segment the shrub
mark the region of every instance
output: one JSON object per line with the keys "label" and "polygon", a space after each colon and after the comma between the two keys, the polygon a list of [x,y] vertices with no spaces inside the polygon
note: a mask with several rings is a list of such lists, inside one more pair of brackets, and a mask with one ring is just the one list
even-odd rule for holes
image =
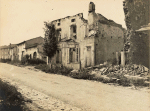
{"label": "shrub", "polygon": [[27,63],[28,61],[28,64],[46,64],[46,62],[38,58],[36,59],[28,59]]}
{"label": "shrub", "polygon": [[12,60],[10,59],[0,59],[0,62],[5,63],[10,62]]}
{"label": "shrub", "polygon": [[21,61],[20,61],[16,59],[9,62],[11,64],[20,64]]}
{"label": "shrub", "polygon": [[68,76],[72,70],[72,69],[62,66],[57,66],[57,64],[54,68],[54,66],[51,68],[49,68],[51,67],[45,64],[40,64],[34,67],[37,69],[39,69],[47,73],[51,73],[60,74]]}
{"label": "shrub", "polygon": [[60,70],[61,70],[61,74],[63,75],[67,75],[70,74],[70,73],[73,69],[65,67],[66,66],[62,66]]}
{"label": "shrub", "polygon": [[48,65],[44,64],[40,64],[34,67],[37,69],[39,69],[47,73],[50,72],[50,67]]}
{"label": "shrub", "polygon": [[81,71],[80,69],[78,73],[71,73],[70,76],[77,79],[90,79],[88,80],[92,79],[93,75],[90,75],[88,70],[84,69],[81,69]]}
{"label": "shrub", "polygon": [[22,56],[21,63],[23,65],[27,62],[27,58],[24,56],[23,58]]}
{"label": "shrub", "polygon": [[30,56],[27,54],[25,56],[27,60],[28,60]]}

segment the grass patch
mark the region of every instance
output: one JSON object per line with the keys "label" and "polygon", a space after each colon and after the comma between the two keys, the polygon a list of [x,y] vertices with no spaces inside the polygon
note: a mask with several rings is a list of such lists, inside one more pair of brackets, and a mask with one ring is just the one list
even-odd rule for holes
{"label": "grass patch", "polygon": [[10,62],[12,60],[10,59],[0,59],[0,62],[5,63]]}
{"label": "grass patch", "polygon": [[38,64],[40,65],[36,65],[35,68],[38,69],[42,70],[43,72],[50,73],[60,74],[63,75],[68,76],[72,70],[71,68],[68,68],[64,66],[57,66],[57,65],[50,68],[51,67],[45,64]]}

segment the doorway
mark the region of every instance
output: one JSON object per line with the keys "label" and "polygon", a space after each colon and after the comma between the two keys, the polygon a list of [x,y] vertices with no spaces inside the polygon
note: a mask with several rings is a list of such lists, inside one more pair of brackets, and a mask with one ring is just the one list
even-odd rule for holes
{"label": "doorway", "polygon": [[86,65],[87,67],[91,66],[91,46],[87,46],[87,53],[86,58],[87,62]]}

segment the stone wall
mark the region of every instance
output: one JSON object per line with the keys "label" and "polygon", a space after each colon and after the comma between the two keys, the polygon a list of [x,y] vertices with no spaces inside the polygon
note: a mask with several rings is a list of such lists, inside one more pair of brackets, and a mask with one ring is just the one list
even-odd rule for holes
{"label": "stone wall", "polygon": [[[121,52],[122,49],[123,51],[124,43],[124,39],[125,41],[124,34],[125,29],[123,29],[121,25],[118,24],[111,20],[109,20],[102,15],[94,12],[96,11],[94,10],[90,10],[88,16],[88,20],[89,36],[93,33],[95,34],[95,45],[94,43],[95,51],[95,56],[94,54],[95,60],[95,65],[102,63],[106,61],[111,61],[116,58],[116,52]],[[89,6],[89,10],[90,8],[92,4],[90,4]],[[94,6],[95,8],[95,5]]]}
{"label": "stone wall", "polygon": [[145,66],[150,68],[149,63],[150,58],[149,55],[150,46],[149,43],[150,36],[148,31],[137,32],[135,31],[139,29],[144,25],[148,25],[149,22],[150,24],[149,11],[150,13],[149,8],[150,5],[149,0],[125,0],[123,3],[125,16],[125,20],[127,28],[127,42],[131,43],[130,44],[130,46],[128,50],[129,54],[129,62],[135,64],[140,64],[145,65]]}

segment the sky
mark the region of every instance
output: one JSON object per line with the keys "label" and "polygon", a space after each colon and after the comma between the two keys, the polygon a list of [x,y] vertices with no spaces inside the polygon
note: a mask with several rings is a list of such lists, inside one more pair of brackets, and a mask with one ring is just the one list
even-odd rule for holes
{"label": "sky", "polygon": [[67,16],[70,16],[75,15],[79,13],[83,13],[83,17],[87,20],[88,14],[88,7],[90,2],[94,2],[96,11],[94,12],[102,14],[104,16],[108,19],[114,20],[115,22],[120,24],[125,28],[126,28],[124,18],[125,18],[123,10],[123,0],[0,0],[0,46],[4,45],[15,44],[19,43],[26,40],[41,36],[44,37],[44,29],[43,31],[44,25],[44,21],[52,21],[56,19],[63,18]]}

